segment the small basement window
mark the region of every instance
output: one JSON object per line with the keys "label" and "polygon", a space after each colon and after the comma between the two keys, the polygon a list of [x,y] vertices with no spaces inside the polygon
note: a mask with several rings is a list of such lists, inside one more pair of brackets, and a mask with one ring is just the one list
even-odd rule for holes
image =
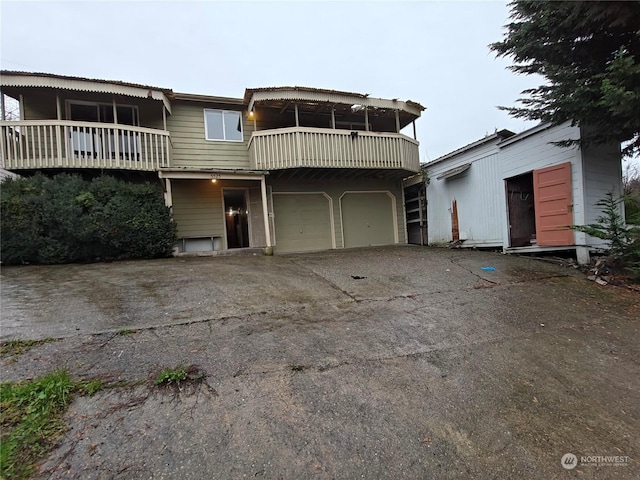
{"label": "small basement window", "polygon": [[241,112],[236,111],[204,109],[205,131],[205,136],[206,140],[229,141],[235,141],[239,142],[243,141],[242,118]]}

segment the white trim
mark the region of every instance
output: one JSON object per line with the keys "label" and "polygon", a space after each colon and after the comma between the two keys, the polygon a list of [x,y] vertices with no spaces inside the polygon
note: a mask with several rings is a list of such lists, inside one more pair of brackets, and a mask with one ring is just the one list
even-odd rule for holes
{"label": "white trim", "polygon": [[394,240],[395,244],[399,244],[399,234],[398,227],[397,210],[396,197],[388,190],[362,190],[358,191],[345,191],[339,198],[340,221],[341,223],[342,248],[346,248],[344,238],[344,227],[343,216],[342,201],[343,197],[347,194],[358,194],[381,193],[385,193],[391,198],[392,202],[392,219],[394,231]]}
{"label": "white trim", "polygon": [[228,173],[217,171],[208,172],[204,171],[191,171],[187,170],[183,171],[161,170],[159,172],[160,178],[183,179],[205,179],[210,180],[214,179],[221,180],[251,180],[260,181],[265,178],[263,174],[252,173],[250,174],[243,174],[240,172],[232,172]]}
{"label": "white trim", "polygon": [[266,244],[267,247],[272,247],[271,240],[271,235],[269,223],[269,219],[266,188],[266,182],[264,177],[262,176],[260,190],[261,188],[261,195],[263,207],[264,227],[265,228]]}
{"label": "white trim", "polygon": [[[215,142],[229,142],[242,143],[244,140],[244,126],[243,115],[242,111],[236,110],[215,109],[203,108],[204,124],[204,136],[206,141]],[[207,112],[220,112],[222,119],[222,131],[225,138],[219,139],[212,138],[208,138],[207,134],[208,130]],[[228,139],[226,138],[225,119],[225,113],[231,113],[238,114],[239,118],[239,123],[241,127],[240,134],[241,138],[240,140]]]}
{"label": "white trim", "polygon": [[[324,191],[304,192],[278,192],[272,191],[272,196],[275,195],[323,195],[328,201],[329,212],[330,216],[331,238],[332,244],[332,248],[336,249],[335,221],[334,217],[333,206],[333,198]],[[275,218],[277,214],[274,207],[274,237],[275,239],[277,234],[275,230]]]}

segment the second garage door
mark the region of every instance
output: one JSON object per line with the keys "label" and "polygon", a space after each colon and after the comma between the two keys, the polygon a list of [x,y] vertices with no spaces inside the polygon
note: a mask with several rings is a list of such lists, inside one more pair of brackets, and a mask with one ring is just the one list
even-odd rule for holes
{"label": "second garage door", "polygon": [[333,248],[330,209],[330,203],[328,198],[321,194],[281,194],[273,192],[274,223],[276,240],[275,251],[280,252],[294,252],[329,249]]}
{"label": "second garage door", "polygon": [[375,245],[386,245],[395,243],[396,239],[394,226],[395,220],[392,198],[386,192],[365,192],[361,193],[347,193],[341,198],[342,224],[345,248]]}

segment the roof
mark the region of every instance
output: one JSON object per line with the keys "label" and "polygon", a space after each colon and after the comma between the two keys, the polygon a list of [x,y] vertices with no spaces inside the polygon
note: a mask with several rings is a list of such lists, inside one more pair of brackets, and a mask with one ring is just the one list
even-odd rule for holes
{"label": "roof", "polygon": [[324,101],[336,103],[347,103],[352,104],[356,101],[363,106],[370,106],[376,108],[403,109],[409,108],[416,111],[418,116],[426,109],[420,104],[411,100],[403,101],[396,99],[384,99],[372,97],[367,94],[326,89],[297,86],[283,86],[281,87],[249,88],[245,90],[244,100],[249,105],[259,94],[266,99],[308,100],[319,101]]}
{"label": "roof", "polygon": [[1,70],[0,75],[0,85],[7,87],[39,87],[102,93],[108,93],[124,95],[142,98],[152,98],[163,102],[170,112],[170,98],[174,95],[171,89],[114,80],[97,79],[45,73]]}
{"label": "roof", "polygon": [[174,92],[173,99],[177,100],[198,102],[207,103],[212,103],[234,105],[238,105],[242,106],[247,104],[242,98],[228,97],[215,96],[200,94],[195,94]]}
{"label": "roof", "polygon": [[496,140],[499,142],[515,135],[515,133],[509,130],[503,129],[481,139],[466,145],[460,148],[435,159],[433,161],[426,163],[426,166],[431,166],[473,149],[490,142]]}
{"label": "roof", "polygon": [[295,103],[301,111],[308,111],[315,114],[321,111],[329,112],[333,109],[338,114],[349,114],[366,109],[370,112],[382,117],[394,118],[398,112],[402,128],[420,116],[425,107],[411,100],[403,101],[396,99],[389,99],[375,98],[365,94],[335,90],[297,86],[284,86],[282,87],[248,88],[245,92],[244,99],[250,111],[256,106],[275,108],[283,110]]}

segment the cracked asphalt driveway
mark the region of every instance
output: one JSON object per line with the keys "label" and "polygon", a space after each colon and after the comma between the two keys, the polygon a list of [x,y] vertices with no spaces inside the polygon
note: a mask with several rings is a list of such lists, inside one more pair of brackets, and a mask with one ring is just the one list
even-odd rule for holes
{"label": "cracked asphalt driveway", "polygon": [[[2,381],[32,378],[63,367],[76,379],[101,378],[110,386],[95,395],[75,398],[66,418],[70,428],[40,465],[39,478],[347,478],[639,478],[640,474],[640,295],[619,288],[596,286],[578,272],[536,260],[493,253],[403,246],[269,257],[257,256],[204,257],[85,265],[2,268],[2,340],[57,338],[21,354],[2,357]],[[206,375],[204,382],[175,389],[154,388],[152,379],[160,369],[178,365],[197,365]],[[581,456],[619,456],[625,461],[617,466],[580,463]],[[576,454],[579,465],[568,471],[559,460],[566,453]]]}

